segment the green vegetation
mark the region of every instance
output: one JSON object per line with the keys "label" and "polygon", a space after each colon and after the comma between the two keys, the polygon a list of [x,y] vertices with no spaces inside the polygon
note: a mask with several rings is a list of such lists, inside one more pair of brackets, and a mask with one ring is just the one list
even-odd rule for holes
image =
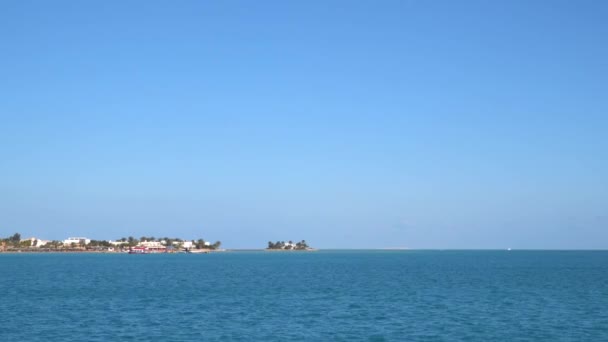
{"label": "green vegetation", "polygon": [[268,247],[265,249],[272,250],[307,250],[311,248],[308,245],[305,240],[303,240],[294,244],[291,240],[286,243],[285,241],[278,241],[274,243],[271,241],[268,242]]}
{"label": "green vegetation", "polygon": [[0,239],[0,245],[4,248],[16,248],[27,247],[31,245],[31,241],[27,240],[22,242],[21,240],[21,236],[18,232],[13,235],[2,239]]}
{"label": "green vegetation", "polygon": [[19,233],[15,233],[15,234],[9,237],[3,238],[5,239],[0,239],[0,242],[7,246],[17,246],[19,245],[21,240],[21,236]]}
{"label": "green vegetation", "polygon": [[128,244],[128,246],[132,247],[137,245],[138,244],[138,240],[131,236],[129,236],[127,240]]}
{"label": "green vegetation", "polygon": [[110,247],[114,246],[108,241],[104,240],[91,240],[89,244],[86,246],[95,247]]}

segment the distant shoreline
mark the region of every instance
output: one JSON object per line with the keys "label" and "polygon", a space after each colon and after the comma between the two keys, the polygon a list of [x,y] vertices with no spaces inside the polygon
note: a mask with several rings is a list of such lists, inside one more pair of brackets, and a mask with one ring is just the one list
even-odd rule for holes
{"label": "distant shoreline", "polygon": [[[358,248],[353,249],[341,248],[331,248],[304,250],[279,250],[260,248],[238,248],[234,249],[208,250],[202,250],[190,253],[184,252],[170,252],[146,253],[147,254],[201,254],[216,253],[239,252],[304,252],[331,251],[343,251],[347,252],[362,251],[366,251],[407,252],[405,251],[414,252],[608,252],[608,249],[516,249],[509,250],[505,249],[415,249],[397,249],[375,248],[364,249]],[[128,251],[106,251],[84,250],[18,250],[11,250],[9,251],[0,251],[0,255],[5,254],[129,254]]]}
{"label": "distant shoreline", "polygon": [[[11,250],[9,251],[0,251],[0,254],[129,254],[128,250],[122,251],[107,251],[85,250],[19,250]],[[177,252],[157,252],[139,253],[142,254],[196,254],[219,253],[228,251],[224,249],[218,250],[205,249],[203,250],[199,250],[188,252],[181,251]]]}

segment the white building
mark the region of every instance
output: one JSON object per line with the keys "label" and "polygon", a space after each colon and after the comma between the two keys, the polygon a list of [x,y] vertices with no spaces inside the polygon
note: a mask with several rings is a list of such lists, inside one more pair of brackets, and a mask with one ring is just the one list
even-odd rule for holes
{"label": "white building", "polygon": [[41,247],[51,242],[51,240],[47,240],[37,239],[33,245],[35,247]]}
{"label": "white building", "polygon": [[87,245],[89,244],[91,240],[87,238],[83,237],[69,237],[65,240],[63,240],[63,244],[68,246],[72,244],[72,243],[77,244],[82,244]]}
{"label": "white building", "polygon": [[114,241],[110,240],[109,243],[114,246],[118,246],[126,244],[128,244],[128,242],[126,241]]}
{"label": "white building", "polygon": [[51,242],[50,240],[46,240],[38,239],[34,237],[33,237],[26,239],[22,239],[21,242],[28,241],[30,241],[30,246],[35,247],[41,247],[50,242]]}
{"label": "white building", "polygon": [[182,245],[183,248],[190,249],[194,247],[194,243],[191,241],[184,241]]}
{"label": "white building", "polygon": [[163,248],[165,247],[161,242],[157,241],[143,241],[139,242],[138,246],[150,248]]}

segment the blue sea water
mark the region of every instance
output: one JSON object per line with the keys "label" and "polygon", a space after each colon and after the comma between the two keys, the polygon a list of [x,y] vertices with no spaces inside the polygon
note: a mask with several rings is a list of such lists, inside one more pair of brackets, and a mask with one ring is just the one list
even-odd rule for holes
{"label": "blue sea water", "polygon": [[301,340],[320,341],[608,341],[608,251],[318,251],[310,253],[234,252],[199,255],[178,254],[156,255],[87,254],[0,254],[0,294],[0,341],[297,341]]}

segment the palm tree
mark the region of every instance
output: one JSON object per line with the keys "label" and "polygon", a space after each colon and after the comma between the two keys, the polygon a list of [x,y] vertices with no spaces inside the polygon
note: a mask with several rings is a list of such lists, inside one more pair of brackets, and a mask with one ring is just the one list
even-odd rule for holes
{"label": "palm tree", "polygon": [[196,248],[198,249],[201,249],[205,247],[205,240],[201,238],[200,240],[199,238],[196,244]]}
{"label": "palm tree", "polygon": [[14,235],[9,238],[10,241],[13,245],[18,247],[21,239],[21,235],[19,233],[15,233]]}
{"label": "palm tree", "polygon": [[129,235],[128,241],[128,245],[131,246],[135,246],[137,243],[138,242],[134,237],[130,236]]}

